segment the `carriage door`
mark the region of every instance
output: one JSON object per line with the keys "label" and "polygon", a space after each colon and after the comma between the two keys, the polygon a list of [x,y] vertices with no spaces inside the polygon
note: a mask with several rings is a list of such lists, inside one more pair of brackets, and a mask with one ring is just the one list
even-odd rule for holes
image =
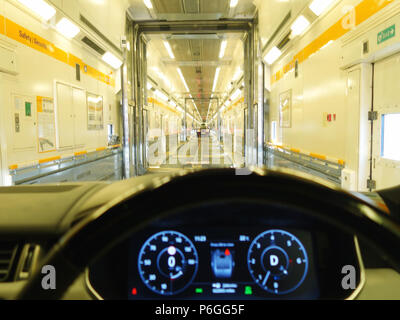
{"label": "carriage door", "polygon": [[376,63],[374,73],[374,101],[373,112],[370,113],[370,117],[373,128],[372,147],[372,155],[371,168],[372,178],[368,183],[371,189],[375,189],[379,190],[399,185],[400,183],[400,118],[400,95],[398,75],[400,74],[400,53],[390,57]]}

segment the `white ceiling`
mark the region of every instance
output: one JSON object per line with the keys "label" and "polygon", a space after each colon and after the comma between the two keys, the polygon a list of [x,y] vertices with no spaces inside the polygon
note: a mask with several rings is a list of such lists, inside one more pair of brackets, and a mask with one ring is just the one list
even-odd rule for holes
{"label": "white ceiling", "polygon": [[[222,40],[197,39],[195,40],[167,40],[167,36],[149,36],[148,51],[148,73],[150,77],[156,81],[158,85],[177,99],[182,99],[190,95],[196,99],[202,99],[195,102],[203,118],[207,116],[210,102],[209,98],[213,95],[216,98],[222,98],[230,88],[230,83],[239,66],[243,64],[243,49],[242,42],[238,35],[227,35],[223,37],[227,42],[227,47],[223,58],[219,59],[220,48]],[[175,59],[171,59],[164,45],[164,40],[170,43]],[[220,67],[220,74],[214,91],[212,91],[217,67]],[[189,93],[179,75],[177,68],[180,68],[190,91]]]}
{"label": "white ceiling", "polygon": [[129,0],[131,5],[130,11],[132,16],[135,20],[164,19],[175,20],[185,19],[185,16],[192,15],[197,15],[205,20],[208,14],[209,19],[226,18],[234,19],[245,18],[250,19],[254,17],[255,10],[256,8],[252,0],[240,0],[237,6],[231,10],[229,6],[230,0],[151,0],[153,5],[153,10],[147,9],[142,0]]}

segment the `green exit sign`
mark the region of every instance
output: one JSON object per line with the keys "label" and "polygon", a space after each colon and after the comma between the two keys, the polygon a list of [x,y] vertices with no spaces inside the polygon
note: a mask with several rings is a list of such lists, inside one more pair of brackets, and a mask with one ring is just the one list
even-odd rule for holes
{"label": "green exit sign", "polygon": [[394,37],[396,33],[395,26],[396,25],[393,25],[378,33],[377,37],[377,41],[378,45],[384,42],[389,39]]}

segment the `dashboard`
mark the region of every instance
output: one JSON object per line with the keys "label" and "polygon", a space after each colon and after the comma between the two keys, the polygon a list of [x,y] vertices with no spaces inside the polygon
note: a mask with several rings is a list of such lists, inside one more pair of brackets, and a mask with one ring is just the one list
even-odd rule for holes
{"label": "dashboard", "polygon": [[[110,299],[150,300],[167,299],[209,300],[308,299],[342,299],[351,298],[362,285],[362,271],[357,241],[354,237],[313,219],[296,209],[268,204],[233,200],[219,203],[195,204],[189,207],[182,208],[167,218],[160,219],[111,250],[99,261],[88,268],[88,285],[98,298]],[[346,265],[355,266],[357,271],[357,288],[349,291],[341,288],[342,268]]]}
{"label": "dashboard", "polygon": [[[18,247],[10,266],[10,271],[6,281],[0,283],[0,299],[29,298],[66,299],[197,300],[334,299],[398,299],[400,292],[399,262],[397,224],[365,200],[276,173],[268,172],[263,176],[232,176],[225,171],[192,173],[180,172],[178,176],[150,175],[113,183],[94,183],[12,187],[2,189],[0,193],[0,211],[11,214],[0,215],[1,245]],[[66,282],[57,283],[57,293],[42,291],[40,269],[43,263],[54,264],[62,278],[70,273],[69,264],[49,258],[52,249],[58,242],[64,246],[63,252],[79,270],[74,282],[68,288]],[[344,268],[353,265],[356,273],[354,287],[343,290]],[[37,283],[37,289],[33,286],[27,296],[26,287]],[[30,198],[28,211],[25,199]]]}

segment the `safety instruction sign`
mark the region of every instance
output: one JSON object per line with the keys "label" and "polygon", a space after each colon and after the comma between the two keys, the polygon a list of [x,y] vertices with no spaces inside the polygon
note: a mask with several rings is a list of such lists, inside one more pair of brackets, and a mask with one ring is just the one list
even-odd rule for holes
{"label": "safety instruction sign", "polygon": [[27,117],[31,117],[32,115],[32,104],[29,102],[25,102],[25,116]]}
{"label": "safety instruction sign", "polygon": [[396,35],[395,25],[393,25],[378,33],[377,37],[377,41],[378,45],[392,38]]}
{"label": "safety instruction sign", "polygon": [[53,151],[55,151],[56,147],[55,117],[54,106],[53,98],[37,97],[37,103],[38,125],[38,141],[39,153],[43,153]]}

